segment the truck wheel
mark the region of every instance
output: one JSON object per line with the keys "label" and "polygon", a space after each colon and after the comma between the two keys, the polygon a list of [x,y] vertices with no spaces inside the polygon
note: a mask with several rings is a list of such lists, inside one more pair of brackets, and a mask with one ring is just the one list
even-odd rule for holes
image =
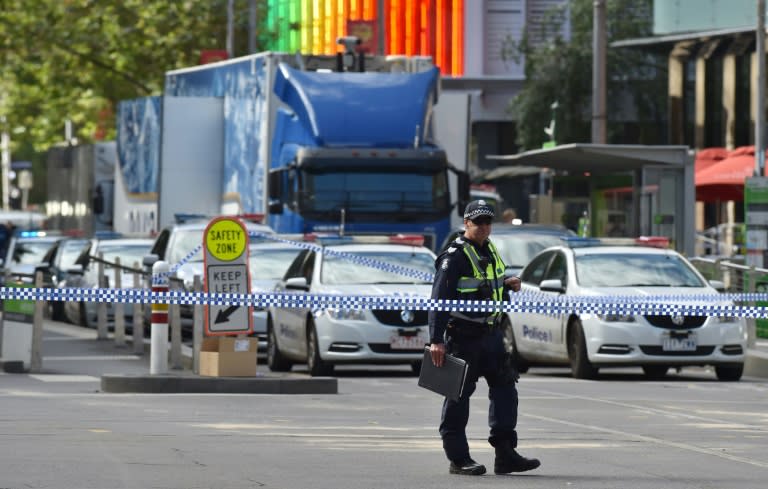
{"label": "truck wheel", "polygon": [[281,352],[277,343],[271,317],[268,317],[267,326],[268,331],[267,348],[267,363],[270,370],[276,372],[287,372],[291,370],[292,364]]}
{"label": "truck wheel", "polygon": [[581,321],[578,319],[574,319],[568,332],[568,351],[573,377],[581,379],[592,379],[596,377],[598,370],[589,362],[587,351],[585,338]]}
{"label": "truck wheel", "polygon": [[716,366],[715,369],[716,375],[719,381],[739,381],[742,376],[743,372],[743,364],[735,366]]}
{"label": "truck wheel", "polygon": [[328,376],[333,374],[334,366],[322,360],[320,356],[316,329],[312,320],[308,320],[307,329],[307,364],[310,376]]}

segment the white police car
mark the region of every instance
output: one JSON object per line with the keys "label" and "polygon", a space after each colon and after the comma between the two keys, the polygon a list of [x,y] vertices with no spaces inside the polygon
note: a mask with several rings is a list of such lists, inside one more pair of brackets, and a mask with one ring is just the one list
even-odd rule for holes
{"label": "white police car", "polygon": [[[746,351],[747,335],[746,321],[742,318],[713,316],[585,314],[553,314],[527,312],[507,314],[505,331],[509,347],[517,358],[522,372],[532,365],[570,364],[574,376],[578,378],[593,378],[601,367],[640,366],[648,377],[662,378],[670,367],[713,365],[718,379],[735,381],[741,378]],[[614,246],[598,244],[593,240],[566,239],[564,245],[549,248],[539,253],[521,272],[522,292],[557,296],[564,294],[571,296],[634,296],[716,294],[716,282],[709,283],[683,256],[673,250],[642,246]],[[710,304],[699,299],[690,304]]]}
{"label": "white police car", "polygon": [[[271,292],[275,286],[281,279],[290,265],[302,249],[294,245],[268,240],[258,240],[249,244],[249,272],[251,284],[251,293]],[[267,312],[266,308],[255,306],[252,311],[254,335],[258,338],[258,351],[265,351],[267,344]],[[280,237],[296,240],[301,238],[294,236],[284,236]]]}
{"label": "white police car", "polygon": [[[429,340],[427,320],[427,311],[395,310],[348,310],[336,309],[314,310],[310,307],[284,309],[272,307],[268,309],[268,339],[267,358],[269,368],[274,371],[289,371],[294,363],[307,363],[310,375],[331,375],[335,364],[363,363],[412,364],[415,370]],[[304,250],[298,255],[276,287],[275,291],[302,294],[330,294],[364,296],[412,295],[428,298],[431,292],[431,282],[424,279],[414,278],[358,263],[330,253],[343,253],[378,262],[403,267],[429,275],[433,274],[435,255],[422,245],[424,238],[407,236],[385,237],[360,237],[318,240],[327,252]]]}

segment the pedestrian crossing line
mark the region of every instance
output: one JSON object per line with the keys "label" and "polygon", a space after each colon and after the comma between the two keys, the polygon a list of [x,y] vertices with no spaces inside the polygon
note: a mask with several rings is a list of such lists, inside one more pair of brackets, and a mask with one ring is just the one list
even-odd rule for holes
{"label": "pedestrian crossing line", "polygon": [[29,377],[44,382],[97,382],[101,380],[97,377],[86,375],[78,375],[56,374],[29,374]]}
{"label": "pedestrian crossing line", "polygon": [[100,361],[109,360],[141,360],[143,357],[136,355],[86,355],[82,356],[45,356],[42,361],[92,361],[96,360]]}

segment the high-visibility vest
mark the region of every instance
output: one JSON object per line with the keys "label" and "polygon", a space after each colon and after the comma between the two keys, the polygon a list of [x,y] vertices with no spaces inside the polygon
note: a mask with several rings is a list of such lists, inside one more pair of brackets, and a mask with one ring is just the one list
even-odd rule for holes
{"label": "high-visibility vest", "polygon": [[[483,282],[487,282],[491,290],[493,300],[501,303],[503,298],[505,266],[492,242],[488,242],[492,260],[488,264],[485,270],[481,270],[480,256],[475,248],[471,243],[461,240],[462,244],[461,249],[468,258],[472,268],[473,276],[460,276],[457,283],[457,291],[460,300],[489,300],[484,297],[479,297],[478,290]],[[468,322],[480,326],[493,324],[500,311],[498,310],[492,312],[452,311],[450,316],[463,322]]]}

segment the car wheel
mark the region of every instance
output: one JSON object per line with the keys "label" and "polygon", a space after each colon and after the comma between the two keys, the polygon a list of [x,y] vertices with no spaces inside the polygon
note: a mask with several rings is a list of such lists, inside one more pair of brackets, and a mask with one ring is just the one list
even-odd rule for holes
{"label": "car wheel", "polygon": [[568,351],[573,377],[581,379],[591,379],[596,377],[598,369],[592,365],[588,358],[585,338],[581,321],[576,318],[572,323],[568,335]]}
{"label": "car wheel", "polygon": [[88,317],[86,307],[84,302],[80,302],[78,307],[79,315],[79,324],[84,327],[89,328],[95,329],[96,325],[91,322]]}
{"label": "car wheel", "polygon": [[646,377],[650,379],[661,379],[665,377],[668,371],[669,367],[661,365],[648,365],[642,367],[643,370]]}
{"label": "car wheel", "polygon": [[716,366],[715,370],[718,380],[723,381],[739,381],[742,376],[743,372],[743,364],[735,366]]}
{"label": "car wheel", "polygon": [[319,353],[319,349],[317,333],[313,321],[309,320],[307,326],[307,364],[310,376],[325,376],[332,375],[333,371],[333,365],[322,360]]}
{"label": "car wheel", "polygon": [[423,361],[419,360],[411,363],[411,369],[413,374],[418,376],[419,375],[420,375],[421,370],[422,362]]}
{"label": "car wheel", "polygon": [[505,317],[502,323],[503,340],[505,351],[511,355],[517,370],[521,374],[525,373],[529,370],[530,366],[520,355],[517,349],[512,326],[508,317]]}
{"label": "car wheel", "polygon": [[60,301],[51,301],[50,303],[51,319],[58,321],[65,321],[66,319],[64,311],[64,302]]}
{"label": "car wheel", "polygon": [[281,352],[277,343],[271,317],[268,317],[267,324],[268,335],[267,342],[267,363],[270,370],[276,372],[287,372],[291,370],[292,364]]}

